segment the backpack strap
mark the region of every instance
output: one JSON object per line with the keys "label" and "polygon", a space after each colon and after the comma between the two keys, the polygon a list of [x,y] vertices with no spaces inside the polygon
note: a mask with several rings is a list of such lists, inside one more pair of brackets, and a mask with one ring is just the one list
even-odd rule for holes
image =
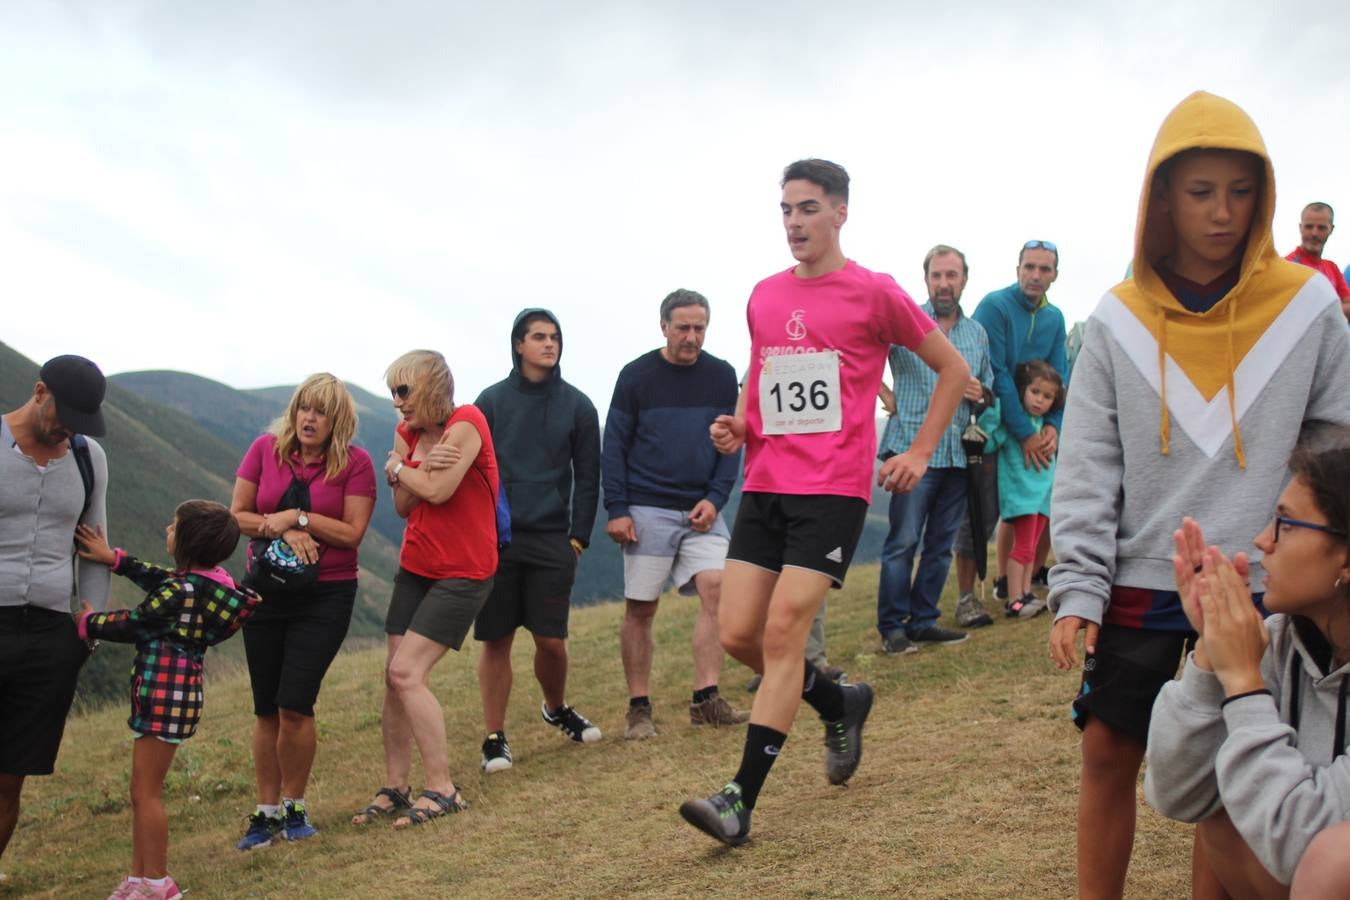
{"label": "backpack strap", "polygon": [[69,443],[82,481],[84,492],[84,500],[80,518],[81,523],[87,515],[91,506],[95,484],[95,473],[87,438],[81,434],[74,434],[70,439]]}

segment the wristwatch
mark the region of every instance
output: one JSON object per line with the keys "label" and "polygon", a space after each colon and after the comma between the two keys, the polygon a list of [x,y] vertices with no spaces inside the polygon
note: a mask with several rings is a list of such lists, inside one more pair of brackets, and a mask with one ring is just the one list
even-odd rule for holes
{"label": "wristwatch", "polygon": [[299,528],[304,529],[308,528],[310,521],[306,511],[300,509],[298,512],[297,524]]}
{"label": "wristwatch", "polygon": [[405,466],[404,461],[399,461],[393,469],[388,479],[391,486],[397,485],[400,473]]}

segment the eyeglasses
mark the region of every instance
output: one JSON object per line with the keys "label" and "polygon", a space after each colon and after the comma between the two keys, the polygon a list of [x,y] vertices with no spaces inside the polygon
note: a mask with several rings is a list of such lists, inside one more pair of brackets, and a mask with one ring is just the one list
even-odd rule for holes
{"label": "eyeglasses", "polygon": [[1276,515],[1273,518],[1273,543],[1279,543],[1281,528],[1301,528],[1318,531],[1342,538],[1346,538],[1346,532],[1323,524],[1313,523]]}
{"label": "eyeglasses", "polygon": [[1022,250],[1040,249],[1044,249],[1057,254],[1057,246],[1053,242],[1040,240],[1030,240],[1025,243]]}
{"label": "eyeglasses", "polygon": [[392,398],[406,400],[410,392],[410,386],[406,384],[400,384],[390,389]]}

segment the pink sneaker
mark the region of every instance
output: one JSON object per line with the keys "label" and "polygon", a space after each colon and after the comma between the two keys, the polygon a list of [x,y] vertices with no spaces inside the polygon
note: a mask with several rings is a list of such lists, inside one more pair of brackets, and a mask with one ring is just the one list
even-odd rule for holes
{"label": "pink sneaker", "polygon": [[127,900],[131,898],[139,896],[136,891],[139,886],[139,881],[133,881],[131,875],[124,879],[112,893],[108,896],[108,900]]}
{"label": "pink sneaker", "polygon": [[183,894],[173,879],[170,876],[164,886],[156,886],[147,881],[143,881],[134,886],[138,892],[128,895],[136,900],[181,900]]}

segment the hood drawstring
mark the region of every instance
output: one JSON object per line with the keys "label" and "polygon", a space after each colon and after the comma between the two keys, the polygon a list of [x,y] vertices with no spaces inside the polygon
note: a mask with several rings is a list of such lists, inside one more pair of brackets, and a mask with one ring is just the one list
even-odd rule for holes
{"label": "hood drawstring", "polygon": [[[1226,386],[1236,461],[1241,469],[1246,469],[1246,458],[1238,418],[1236,413],[1235,358],[1234,339],[1236,304],[1230,301],[1228,305],[1226,343]],[[1158,326],[1157,331],[1158,361],[1160,384],[1160,453],[1165,456],[1170,454],[1170,421],[1167,404],[1166,378],[1167,338],[1168,310],[1161,304],[1158,308]]]}
{"label": "hood drawstring", "polygon": [[[1296,649],[1291,655],[1290,672],[1290,687],[1288,724],[1297,733],[1301,717],[1300,700],[1302,673],[1302,660]],[[1333,749],[1332,756],[1333,762],[1345,752],[1347,688],[1350,688],[1350,674],[1342,676],[1339,686],[1337,712],[1333,737]]]}

